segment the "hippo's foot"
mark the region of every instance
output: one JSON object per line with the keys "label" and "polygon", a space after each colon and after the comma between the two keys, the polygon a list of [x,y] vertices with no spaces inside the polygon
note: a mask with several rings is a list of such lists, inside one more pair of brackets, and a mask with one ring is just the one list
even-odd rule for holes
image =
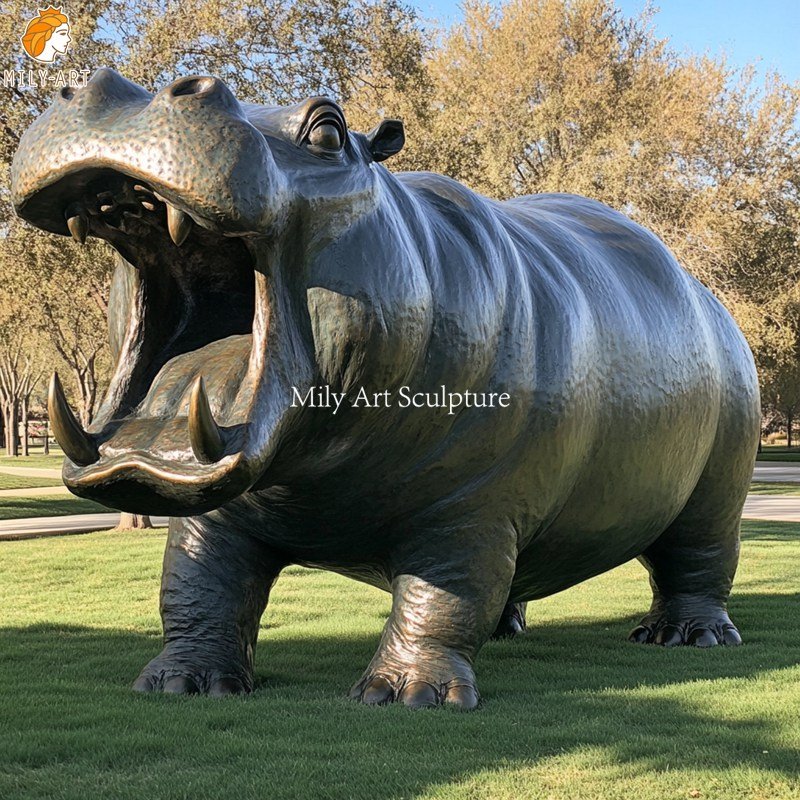
{"label": "hippo's foot", "polygon": [[136,691],[219,696],[248,693],[253,689],[254,657],[260,617],[266,604],[269,590],[284,563],[257,540],[239,531],[223,513],[214,518],[200,517],[171,519],[164,564],[161,603],[165,645],[161,653],[144,668],[133,687]]}
{"label": "hippo's foot", "polygon": [[480,701],[473,670],[464,658],[454,653],[450,653],[430,659],[424,657],[412,664],[400,664],[390,658],[385,658],[379,653],[373,660],[364,676],[351,690],[350,697],[369,705],[384,705],[395,701],[412,708],[428,708],[446,705],[466,710],[475,709]]}
{"label": "hippo's foot", "polygon": [[223,658],[212,658],[206,653],[195,653],[183,651],[179,654],[170,654],[168,647],[145,667],[133,685],[134,691],[145,692],[161,692],[171,694],[204,694],[217,697],[251,692],[253,688],[252,672],[238,665],[235,660],[227,661]]}
{"label": "hippo's foot", "polygon": [[437,530],[435,536],[423,529],[409,541],[407,551],[393,564],[392,611],[386,622],[377,652],[360,680],[351,690],[350,697],[371,706],[398,703],[413,708],[450,707],[466,711],[476,709],[480,698],[472,665],[480,649],[495,629],[510,595],[517,550],[517,534],[513,526],[504,522],[489,536],[482,527],[449,525],[446,531]]}
{"label": "hippo's foot", "polygon": [[508,602],[505,607],[496,628],[491,638],[496,639],[512,638],[526,631],[525,611],[527,603],[514,603]]}
{"label": "hippo's foot", "polygon": [[719,611],[715,614],[682,616],[664,613],[658,616],[647,615],[629,635],[629,640],[635,643],[657,644],[667,647],[681,646],[710,647],[723,644],[731,646],[740,645],[743,639],[725,611]]}

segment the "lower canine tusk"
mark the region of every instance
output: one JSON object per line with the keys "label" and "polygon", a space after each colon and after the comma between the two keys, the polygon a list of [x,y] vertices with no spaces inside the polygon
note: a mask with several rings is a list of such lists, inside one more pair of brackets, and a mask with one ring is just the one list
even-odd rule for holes
{"label": "lower canine tusk", "polygon": [[99,457],[99,452],[93,437],[85,431],[75,416],[67,401],[58,375],[54,371],[50,384],[48,394],[48,413],[51,426],[55,437],[65,454],[71,461],[80,466],[87,466],[97,461]]}
{"label": "lower canine tusk", "polygon": [[78,213],[67,218],[67,226],[74,240],[81,244],[84,244],[88,233],[88,223],[84,213]]}
{"label": "lower canine tusk", "polygon": [[195,456],[200,462],[208,464],[218,462],[223,455],[225,447],[222,432],[214,419],[209,403],[202,376],[199,376],[193,386],[190,399],[188,420],[190,443]]}

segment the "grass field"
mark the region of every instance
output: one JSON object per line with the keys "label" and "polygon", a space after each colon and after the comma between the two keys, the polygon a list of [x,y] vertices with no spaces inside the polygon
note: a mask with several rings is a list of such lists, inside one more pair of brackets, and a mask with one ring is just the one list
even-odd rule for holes
{"label": "grass field", "polygon": [[5,455],[5,450],[0,455],[0,466],[30,467],[43,468],[60,469],[64,460],[63,452],[57,447],[51,446],[50,451],[50,455],[45,456],[41,447],[30,448],[30,455],[26,457],[19,456],[15,457]]}
{"label": "grass field", "polygon": [[482,800],[623,798],[662,800],[691,798],[800,798],[800,619],[797,590],[800,526],[775,523],[746,523],[741,567],[730,609],[747,642],[741,649],[664,649],[628,644],[624,637],[650,601],[645,572],[635,562],[529,607],[530,632],[519,640],[487,644],[476,665],[485,705],[476,713],[362,707],[344,697],[372,655],[389,605],[388,595],[331,574],[291,567],[279,580],[264,618],[258,657],[257,691],[249,697],[222,699],[135,695],[128,688],[142,666],[161,649],[157,599],[163,532],[106,533],[1,544],[0,605],[3,609],[0,649],[0,798],[138,798],[159,799],[364,798],[478,798]]}
{"label": "grass field", "polygon": [[4,490],[45,487],[60,486],[64,483],[58,478],[35,477],[7,474],[0,472],[0,490]]}
{"label": "grass field", "polygon": [[0,519],[20,519],[34,517],[56,516],[72,514],[93,513],[108,513],[112,510],[93,502],[76,497],[72,495],[59,496],[0,497]]}
{"label": "grass field", "polygon": [[752,482],[749,492],[754,494],[785,495],[800,496],[800,484],[796,483],[760,482]]}
{"label": "grass field", "polygon": [[761,452],[757,456],[757,461],[800,461],[800,448],[794,447],[791,450],[784,445],[764,445]]}

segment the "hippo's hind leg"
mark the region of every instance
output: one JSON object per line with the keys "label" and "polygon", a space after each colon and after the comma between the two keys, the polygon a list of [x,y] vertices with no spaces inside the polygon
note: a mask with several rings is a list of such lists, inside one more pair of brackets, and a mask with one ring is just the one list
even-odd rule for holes
{"label": "hippo's hind leg", "polygon": [[645,552],[640,559],[648,570],[653,591],[653,603],[650,611],[630,634],[631,641],[669,646],[690,645],[705,647],[721,644],[738,645],[742,640],[727,611],[727,602],[738,563],[740,522],[742,509],[750,483],[758,433],[757,417],[742,413],[736,416],[736,423],[721,428],[705,470],[685,507],[669,527]]}
{"label": "hippo's hind leg", "polygon": [[628,637],[635,643],[653,643],[666,646],[691,645],[706,647],[721,644],[741,644],[741,638],[727,611],[727,601],[738,561],[738,519],[729,521],[727,526],[706,528],[705,532],[717,531],[717,541],[698,542],[701,532],[685,518],[679,518],[640,559],[649,571],[653,597],[652,608]]}
{"label": "hippo's hind leg", "polygon": [[523,602],[515,603],[510,601],[506,603],[496,628],[492,636],[493,639],[497,639],[512,638],[522,633],[526,630],[526,611],[527,603]]}
{"label": "hippo's hind leg", "polygon": [[164,649],[144,669],[134,685],[135,690],[146,692],[161,691],[169,693],[225,695],[252,691],[254,654],[260,618],[265,608],[269,591],[283,566],[260,541],[205,516],[171,520],[164,562],[161,592],[161,613],[164,629]]}
{"label": "hippo's hind leg", "polygon": [[494,530],[464,528],[444,534],[433,532],[412,539],[403,553],[394,555],[392,566],[394,574],[392,583],[393,607],[384,629],[378,650],[361,679],[352,689],[351,697],[369,704],[383,704],[397,701],[411,707],[430,707],[446,703],[467,710],[476,708],[479,698],[472,663],[480,648],[494,632],[506,604],[515,567],[517,541],[515,532],[509,526]]}

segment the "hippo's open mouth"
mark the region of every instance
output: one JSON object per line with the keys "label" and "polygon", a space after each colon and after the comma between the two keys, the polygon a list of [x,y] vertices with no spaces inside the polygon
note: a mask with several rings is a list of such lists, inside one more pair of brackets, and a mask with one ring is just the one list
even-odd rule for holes
{"label": "hippo's open mouth", "polygon": [[[185,205],[167,186],[110,168],[79,168],[29,197],[23,215],[41,227],[61,232],[64,225],[82,243],[88,234],[107,240],[128,263],[118,269],[112,299],[111,334],[120,356],[103,405],[88,431],[83,431],[70,411],[56,378],[51,388],[50,410],[53,427],[69,458],[63,473],[70,490],[117,508],[148,513],[196,513],[213,508],[245,491],[262,473],[275,450],[276,429],[290,412],[284,400],[292,395],[285,378],[292,370],[274,364],[286,353],[284,325],[275,325],[279,310],[265,248],[257,236],[229,235]],[[269,391],[268,416],[257,398]],[[114,317],[124,320],[115,333]]]}
{"label": "hippo's open mouth", "polygon": [[311,122],[319,123],[323,156],[329,139],[340,143],[344,124],[329,103],[310,102],[286,109],[244,108],[220,79],[207,76],[185,76],[152,93],[108,69],[101,69],[80,89],[65,88],[23,135],[12,164],[11,198],[18,215],[42,229],[83,240],[90,235],[107,240],[122,257],[113,281],[109,314],[112,349],[118,361],[106,397],[87,432],[76,422],[55,379],[49,395],[53,427],[67,454],[63,479],[72,492],[130,512],[190,515],[217,508],[252,487],[275,483],[282,465],[292,461],[286,441],[297,432],[292,388],[310,387],[317,368],[302,273],[304,241],[292,225],[296,193],[282,161],[338,164],[299,147]]}

